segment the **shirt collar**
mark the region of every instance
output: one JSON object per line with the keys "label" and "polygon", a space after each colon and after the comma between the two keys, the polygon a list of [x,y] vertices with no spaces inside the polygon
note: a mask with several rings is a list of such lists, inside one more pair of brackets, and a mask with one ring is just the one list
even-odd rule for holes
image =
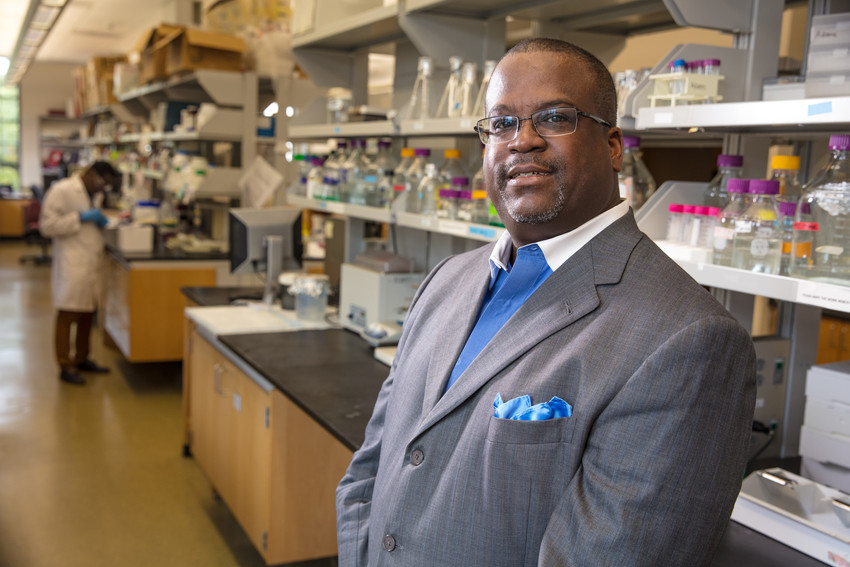
{"label": "shirt collar", "polygon": [[[554,272],[575,253],[602,231],[617,220],[627,214],[629,208],[628,201],[624,201],[614,207],[607,210],[571,231],[536,243],[542,250],[550,269]],[[491,285],[500,270],[510,271],[506,268],[509,265],[512,245],[512,239],[506,230],[497,241],[489,259],[491,274]]]}

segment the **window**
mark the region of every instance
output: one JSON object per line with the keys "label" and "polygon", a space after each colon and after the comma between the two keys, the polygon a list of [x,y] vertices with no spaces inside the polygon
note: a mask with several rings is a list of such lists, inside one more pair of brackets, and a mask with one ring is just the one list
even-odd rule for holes
{"label": "window", "polygon": [[[20,112],[18,87],[14,85],[1,85],[0,90],[0,186],[10,186],[16,190],[20,189],[19,184],[19,166]],[[8,68],[8,59],[0,56],[0,72]],[[6,78],[4,72],[0,76],[0,81]]]}

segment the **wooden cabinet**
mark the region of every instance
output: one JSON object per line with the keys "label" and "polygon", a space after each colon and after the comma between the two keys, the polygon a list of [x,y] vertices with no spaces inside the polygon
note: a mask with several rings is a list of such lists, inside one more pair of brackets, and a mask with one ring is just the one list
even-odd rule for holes
{"label": "wooden cabinet", "polygon": [[186,421],[188,443],[197,462],[268,564],[286,563],[336,555],[335,489],[353,454],[302,410],[277,389],[267,392],[198,333],[193,323],[187,323],[187,352],[184,370],[184,393],[188,398]]}
{"label": "wooden cabinet", "polygon": [[107,253],[104,292],[104,327],[112,340],[129,362],[153,362],[181,360],[183,352],[183,311],[185,300],[179,288],[186,286],[214,286],[216,282],[216,269],[210,265],[194,265],[190,262],[172,261],[149,261],[130,262],[128,267]]}
{"label": "wooden cabinet", "polygon": [[25,232],[24,215],[24,210],[30,199],[0,199],[0,237],[19,237],[24,236]]}
{"label": "wooden cabinet", "polygon": [[823,316],[821,319],[816,364],[823,364],[846,360],[850,359],[850,321],[837,317]]}

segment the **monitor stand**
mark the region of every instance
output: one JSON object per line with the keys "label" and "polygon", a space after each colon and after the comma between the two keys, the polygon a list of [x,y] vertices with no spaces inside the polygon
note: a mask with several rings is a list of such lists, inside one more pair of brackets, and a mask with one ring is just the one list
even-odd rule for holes
{"label": "monitor stand", "polygon": [[268,305],[273,305],[277,300],[279,289],[279,277],[283,267],[283,248],[284,240],[282,236],[272,235],[264,237],[264,243],[266,250],[266,284],[263,296],[263,302]]}

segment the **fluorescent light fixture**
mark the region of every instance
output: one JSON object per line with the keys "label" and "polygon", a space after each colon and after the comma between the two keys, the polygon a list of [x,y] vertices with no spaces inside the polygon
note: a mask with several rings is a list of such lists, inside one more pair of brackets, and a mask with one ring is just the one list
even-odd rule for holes
{"label": "fluorescent light fixture", "polygon": [[[8,62],[8,66],[13,72],[6,74],[5,83],[12,84],[20,82],[31,62],[36,56],[38,49],[49,33],[65,6],[68,0],[31,0],[23,20],[11,57]],[[2,68],[2,61],[0,61],[0,68]]]}
{"label": "fluorescent light fixture", "polygon": [[40,5],[37,9],[30,24],[30,29],[40,29],[49,30],[53,25],[56,19],[61,11],[61,7]]}
{"label": "fluorescent light fixture", "polygon": [[31,28],[25,33],[23,41],[24,46],[33,46],[38,47],[46,36],[48,31],[44,29],[39,29]]}
{"label": "fluorescent light fixture", "polygon": [[4,76],[8,73],[10,65],[10,60],[6,57],[0,56],[0,76]]}

